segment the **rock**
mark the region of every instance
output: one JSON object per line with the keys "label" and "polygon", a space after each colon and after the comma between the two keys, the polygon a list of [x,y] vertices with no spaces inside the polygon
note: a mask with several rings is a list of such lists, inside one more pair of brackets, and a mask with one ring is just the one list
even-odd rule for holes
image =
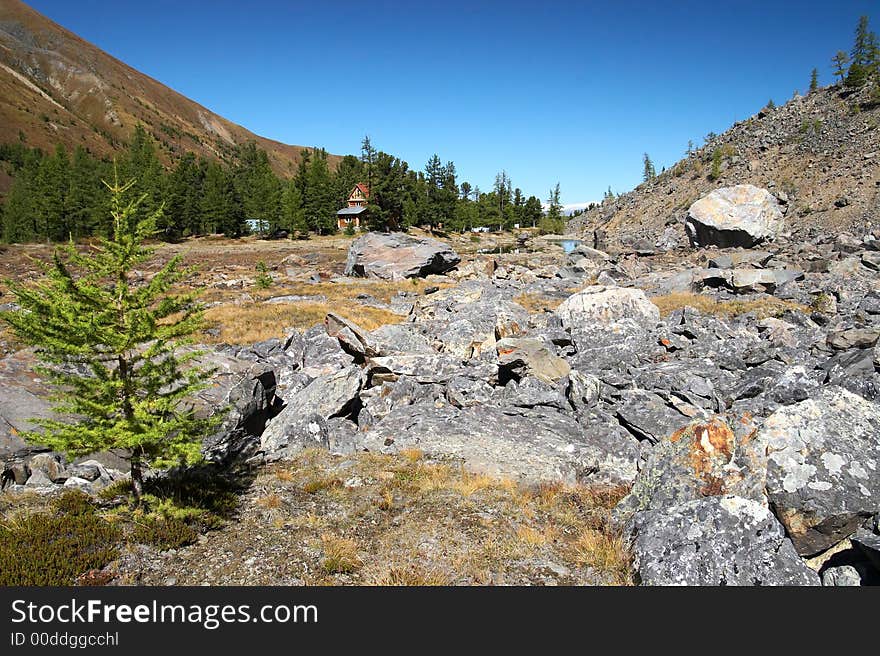
{"label": "rock", "polygon": [[616,408],[617,416],[623,426],[640,440],[647,440],[654,443],[671,434],[688,422],[688,418],[684,415],[671,407],[657,394],[643,390],[625,390],[621,392],[622,403]]}
{"label": "rock", "polygon": [[366,362],[366,367],[370,381],[374,385],[380,382],[392,382],[403,376],[407,376],[422,384],[435,383],[446,383],[456,376],[465,376],[487,381],[497,381],[499,368],[495,364],[475,362],[464,367],[460,361],[435,352],[430,354],[397,355],[372,358]]}
{"label": "rock", "polygon": [[83,478],[72,476],[64,481],[63,487],[77,489],[87,493],[92,493],[94,489],[92,482]]}
{"label": "rock", "polygon": [[568,375],[571,369],[566,360],[558,356],[542,340],[531,338],[503,338],[497,342],[496,348],[498,353],[500,370],[516,372],[517,377],[529,375],[553,384]]}
{"label": "rock", "polygon": [[569,297],[554,312],[561,320],[564,327],[574,329],[585,327],[599,327],[611,325],[625,319],[629,319],[646,328],[654,328],[659,321],[660,316],[658,308],[648,300],[643,291],[629,288],[597,286],[591,286]]}
{"label": "rock", "polygon": [[263,303],[270,304],[281,304],[304,303],[326,303],[327,300],[326,296],[320,295],[282,295],[264,300]]}
{"label": "rock", "polygon": [[827,344],[833,348],[839,350],[846,350],[854,348],[864,349],[873,347],[877,343],[880,336],[880,329],[853,329],[834,331],[828,334],[827,339]]}
{"label": "rock", "polygon": [[460,408],[487,405],[493,397],[494,388],[484,381],[472,378],[456,375],[451,378],[446,386],[446,398],[448,402],[456,407]]}
{"label": "rock", "polygon": [[311,413],[295,416],[273,425],[273,430],[267,431],[261,436],[260,449],[264,454],[267,462],[271,462],[286,458],[291,458],[307,448],[323,448],[329,450],[330,446],[330,430],[326,419],[318,414]]}
{"label": "rock", "polygon": [[[418,404],[439,404],[444,396],[444,390],[442,386],[430,383],[424,384],[409,376],[404,375],[392,381],[386,381],[361,391],[360,398],[363,405],[357,417],[357,425],[360,430],[367,430],[390,413],[393,409]],[[471,380],[472,385],[478,383],[490,388],[486,399],[492,396],[492,388],[482,381],[476,380]],[[463,403],[462,407],[476,404],[470,403]],[[456,377],[452,380],[457,380],[464,377]]]}
{"label": "rock", "polygon": [[427,354],[435,352],[429,343],[426,337],[416,332],[412,324],[387,324],[369,333],[368,341],[378,353],[376,355],[409,354]]}
{"label": "rock", "polygon": [[53,453],[42,453],[33,456],[28,463],[30,469],[32,474],[38,471],[43,472],[51,482],[58,483],[63,483],[69,475],[65,466],[61,455]]}
{"label": "rock", "polygon": [[821,552],[855,532],[859,525],[877,513],[880,494],[880,407],[840,387],[830,386],[822,389],[816,397],[778,410],[767,418],[756,439],[767,445],[768,459],[766,490],[769,501],[800,554],[808,556]]}
{"label": "rock", "polygon": [[343,369],[349,366],[354,362],[354,358],[343,350],[338,339],[329,336],[322,326],[315,326],[302,334],[303,345],[302,368],[303,372],[313,377],[317,377]]}
{"label": "rock", "polygon": [[629,494],[623,498],[613,512],[619,522],[625,522],[636,513],[648,511],[661,511],[680,504],[711,496],[733,495],[765,505],[764,490],[766,466],[766,457],[762,445],[754,440],[754,431],[751,422],[717,416],[705,421],[693,422],[659,441],[649,453]]}
{"label": "rock", "polygon": [[460,261],[458,254],[444,243],[430,238],[419,239],[400,233],[389,234],[370,232],[353,241],[349,248],[345,272],[346,276],[369,277],[393,280],[405,278],[425,277],[430,274],[441,274],[455,267]]}
{"label": "rock", "polygon": [[588,466],[582,477],[582,482],[587,484],[606,485],[630,485],[638,474],[638,467],[641,455],[641,449],[639,441],[615,421],[613,416],[600,412],[588,411],[581,414],[579,421],[583,429],[581,449]]}
{"label": "rock", "polygon": [[581,415],[596,405],[601,393],[602,385],[601,381],[597,378],[587,373],[576,370],[572,370],[569,374],[569,384],[567,390],[567,396],[570,404],[577,415]]}
{"label": "rock", "polygon": [[528,482],[555,481],[573,483],[587,479],[596,469],[595,458],[589,449],[580,425],[568,415],[547,409],[502,408],[491,406],[457,408],[449,405],[420,404],[396,408],[363,435],[363,446],[372,452],[395,453],[408,448],[418,448],[429,454],[462,459],[467,468],[498,477],[505,477]]}
{"label": "rock", "polygon": [[870,251],[862,253],[861,260],[866,267],[875,271],[880,271],[880,252],[874,251]]}
{"label": "rock", "polygon": [[880,572],[880,535],[867,530],[861,527],[855,534],[850,537],[851,542],[856,546],[873,565]]}
{"label": "rock", "polygon": [[748,248],[776,236],[782,229],[783,215],[777,199],[769,191],[747,184],[715,189],[689,207],[685,227],[692,245],[702,247],[713,245],[724,248],[737,246]]}
{"label": "rock", "polygon": [[843,565],[841,566],[831,567],[823,571],[821,575],[822,585],[827,586],[843,587],[848,586],[861,586],[861,577],[857,569],[850,565]]}
{"label": "rock", "polygon": [[563,390],[561,386],[532,376],[526,376],[520,380],[510,380],[502,389],[501,393],[497,395],[500,405],[527,408],[535,408],[541,406],[551,408],[562,411],[566,411],[570,409]]}
{"label": "rock", "polygon": [[50,487],[54,485],[54,483],[44,471],[40,469],[37,469],[32,471],[32,472],[26,483],[26,486],[31,487]]}
{"label": "rock", "polygon": [[753,500],[729,495],[697,499],[662,510],[637,513],[631,527],[634,568],[642,585],[819,585],[819,577],[803,563],[785,534],[783,527],[766,507]]}
{"label": "rock", "polygon": [[325,330],[329,336],[338,339],[341,347],[350,354],[361,359],[378,355],[377,349],[370,344],[368,333],[355,323],[330,312],[324,319]]}

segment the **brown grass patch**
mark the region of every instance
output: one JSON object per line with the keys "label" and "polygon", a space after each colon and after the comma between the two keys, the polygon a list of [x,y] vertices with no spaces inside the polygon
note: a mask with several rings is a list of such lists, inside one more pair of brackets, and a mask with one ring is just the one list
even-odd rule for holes
{"label": "brown grass patch", "polygon": [[656,296],[649,299],[659,308],[661,317],[666,317],[674,311],[686,307],[691,307],[703,314],[718,316],[729,318],[749,313],[754,313],[758,319],[781,316],[787,310],[809,311],[808,307],[794,302],[770,297],[755,299],[720,301],[707,295],[683,292],[660,296]]}
{"label": "brown grass patch", "polygon": [[633,579],[631,569],[632,557],[622,537],[609,529],[598,530],[588,528],[583,530],[569,546],[569,552],[573,561],[577,564],[598,569],[611,575],[611,583],[617,585],[633,585]]}
{"label": "brown grass patch", "polygon": [[374,581],[374,585],[387,586],[448,586],[451,582],[449,575],[441,571],[431,570],[427,570],[416,565],[412,565],[408,567],[392,567],[381,577]]}
{"label": "brown grass patch", "polygon": [[277,494],[271,493],[273,494],[268,494],[256,500],[257,505],[269,509],[275,509],[280,508],[283,504],[281,497]]}
{"label": "brown grass patch", "polygon": [[338,573],[350,573],[360,568],[362,563],[358,556],[358,544],[354,540],[340,537],[327,533],[321,536],[321,542],[324,555],[322,566],[324,571],[331,574]]}
{"label": "brown grass patch", "polygon": [[331,303],[311,303],[277,304],[254,303],[247,305],[223,305],[210,308],[205,313],[207,325],[221,329],[218,336],[204,334],[203,340],[207,343],[249,344],[282,336],[286,327],[302,331],[322,323],[328,313],[333,312],[356,323],[366,330],[373,330],[383,325],[399,323],[405,318],[400,315],[381,309],[357,305],[342,306]]}
{"label": "brown grass patch", "polygon": [[513,300],[527,310],[530,314],[536,314],[546,312],[551,312],[560,306],[564,299],[547,297],[540,294],[532,293],[523,293],[514,297]]}

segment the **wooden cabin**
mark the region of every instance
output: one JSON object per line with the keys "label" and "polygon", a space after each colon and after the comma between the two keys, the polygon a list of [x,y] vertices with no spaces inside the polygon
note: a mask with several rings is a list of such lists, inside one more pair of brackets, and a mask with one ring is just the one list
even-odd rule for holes
{"label": "wooden cabin", "polygon": [[347,198],[347,207],[340,209],[337,213],[337,226],[339,230],[345,230],[351,228],[357,230],[361,229],[362,223],[362,219],[365,220],[368,214],[367,205],[369,198],[369,190],[367,186],[362,183],[357,183]]}

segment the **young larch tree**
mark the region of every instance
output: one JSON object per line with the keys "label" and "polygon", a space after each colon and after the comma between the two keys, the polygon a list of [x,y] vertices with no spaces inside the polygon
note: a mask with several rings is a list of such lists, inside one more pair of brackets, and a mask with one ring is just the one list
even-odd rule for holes
{"label": "young larch tree", "polygon": [[135,506],[141,502],[145,470],[199,461],[202,439],[216,422],[197,418],[188,397],[204,387],[211,372],[194,364],[198,351],[179,352],[202,323],[202,310],[193,293],[173,294],[170,289],[189,274],[178,256],[173,258],[147,282],[136,282],[134,269],[154,254],[143,242],[155,233],[162,206],[145,216],[138,211],[145,195],[127,201],[133,182],[120,184],[117,174],[110,188],[113,234],[85,252],[79,252],[72,242],[56,250],[51,263],[43,263],[44,277],[31,284],[9,283],[21,309],[0,314],[21,341],[34,346],[42,364],[37,370],[54,386],[55,411],[74,420],[50,419],[33,420],[42,429],[24,434],[24,439],[76,457],[111,449],[129,460]]}

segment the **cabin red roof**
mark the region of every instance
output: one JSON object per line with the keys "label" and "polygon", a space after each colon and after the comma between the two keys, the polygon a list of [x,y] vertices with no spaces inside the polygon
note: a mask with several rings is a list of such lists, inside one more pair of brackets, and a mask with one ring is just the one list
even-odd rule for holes
{"label": "cabin red roof", "polygon": [[369,189],[365,184],[361,183],[357,183],[356,188],[360,190],[363,194],[365,198],[369,199]]}

